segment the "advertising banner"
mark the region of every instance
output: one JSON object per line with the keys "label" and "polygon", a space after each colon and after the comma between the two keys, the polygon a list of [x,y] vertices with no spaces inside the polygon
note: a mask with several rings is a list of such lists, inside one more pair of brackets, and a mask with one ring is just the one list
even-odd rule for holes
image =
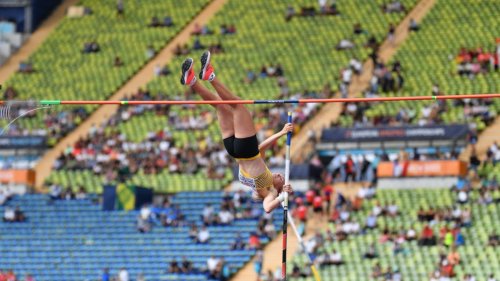
{"label": "advertising banner", "polygon": [[448,125],[446,126],[437,125],[433,126],[421,126],[385,127],[361,128],[331,128],[323,130],[321,138],[321,142],[344,142],[348,141],[361,142],[386,141],[419,140],[428,140],[441,139],[454,140],[463,138],[467,135],[468,131],[467,125]]}
{"label": "advertising banner", "polygon": [[15,136],[10,137],[2,136],[0,138],[0,149],[11,149],[34,148],[45,148],[46,146],[46,138],[42,136]]}
{"label": "advertising banner", "polygon": [[433,161],[412,161],[390,162],[381,162],[377,169],[377,175],[382,178],[407,177],[423,177],[436,176],[440,177],[453,176],[464,176],[467,172],[467,163],[456,160],[437,160]]}
{"label": "advertising banner", "polygon": [[31,170],[0,170],[0,183],[5,183],[24,184],[29,186],[33,186],[35,181],[35,171]]}

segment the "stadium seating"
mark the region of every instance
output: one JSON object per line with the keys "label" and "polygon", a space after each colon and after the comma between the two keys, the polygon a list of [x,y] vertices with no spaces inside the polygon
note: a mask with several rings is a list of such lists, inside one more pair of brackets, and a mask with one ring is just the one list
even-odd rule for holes
{"label": "stadium seating", "polygon": [[[80,4],[92,10],[92,14],[79,18],[65,18],[54,32],[29,59],[34,65],[35,73],[29,75],[21,74],[16,74],[6,82],[6,86],[13,86],[19,94],[18,99],[91,99],[100,100],[105,99],[115,92],[118,88],[138,71],[148,60],[146,56],[146,48],[151,45],[155,51],[159,51],[210,1],[206,0],[195,0],[183,1],[181,6],[171,1],[156,1],[144,3],[133,1],[125,3],[125,11],[123,16],[118,16],[116,10],[116,2],[104,2],[97,0],[84,0]],[[172,16],[175,25],[171,27],[161,27],[153,28],[148,26],[153,16],[157,17],[162,21],[165,16]],[[43,128],[42,114],[37,118],[20,120],[22,126],[29,129]],[[93,54],[82,54],[84,43],[96,40],[100,47],[100,52]],[[115,56],[119,56],[125,64],[119,68],[113,66]],[[84,106],[88,110],[92,110],[96,106]]]}
{"label": "stadium seating", "polygon": [[[414,190],[384,190],[378,191],[376,200],[384,205],[394,201],[399,207],[400,215],[393,218],[379,218],[377,230],[369,230],[366,234],[351,236],[345,241],[340,242],[336,241],[326,244],[326,248],[330,250],[335,249],[341,253],[345,264],[340,266],[326,266],[320,269],[322,280],[369,280],[372,272],[372,268],[375,262],[379,262],[384,271],[389,265],[394,270],[398,269],[401,273],[404,280],[427,280],[429,274],[435,270],[441,248],[437,246],[429,247],[419,247],[415,241],[403,243],[404,252],[394,255],[392,249],[392,243],[379,244],[379,237],[385,227],[398,232],[402,229],[406,231],[412,226],[419,233],[423,226],[417,219],[417,212],[420,207],[447,207],[455,204],[455,194],[446,189],[416,189]],[[489,274],[500,272],[500,248],[487,247],[488,237],[493,231],[500,232],[500,210],[498,205],[492,204],[485,206],[476,204],[477,196],[472,196],[471,204],[465,205],[472,208],[472,228],[461,228],[466,240],[465,245],[458,248],[461,259],[460,265],[455,267],[455,271],[458,277],[462,278],[466,273],[472,273],[479,280],[485,280]],[[363,225],[366,217],[375,204],[375,200],[364,202],[363,209],[359,212],[350,214],[353,219]],[[379,258],[375,260],[364,259],[363,256],[371,243],[375,243]],[[305,268],[306,259],[305,255],[298,255],[290,262],[299,264],[301,268]],[[433,226],[434,233],[439,233],[439,229],[443,223]],[[315,280],[311,277],[296,279],[310,281]],[[334,227],[330,224],[330,229],[335,232]]]}
{"label": "stadium seating", "polygon": [[[286,9],[286,3],[268,3],[264,1],[253,1],[241,3],[228,2],[209,24],[209,28],[215,31],[212,35],[200,36],[202,43],[206,45],[222,42],[225,52],[214,56],[214,64],[221,78],[232,89],[244,98],[255,99],[270,99],[279,97],[279,90],[275,78],[259,78],[256,82],[249,85],[241,82],[245,75],[245,69],[251,69],[257,73],[262,65],[282,63],[292,93],[301,92],[307,89],[319,92],[325,83],[334,84],[332,77],[336,76],[341,68],[347,65],[351,57],[366,58],[368,50],[362,47],[369,36],[374,35],[378,38],[384,38],[389,23],[395,23],[403,18],[404,13],[384,14],[379,7],[384,1],[338,1],[338,5],[341,15],[335,16],[294,19],[287,23],[282,16]],[[217,124],[213,121],[206,130],[177,130],[165,124],[165,118],[152,112],[146,112],[140,115],[135,115],[129,120],[118,125],[119,130],[131,140],[139,142],[144,139],[147,133],[168,129],[179,143],[195,145],[200,136],[209,135],[215,143],[220,141]],[[100,192],[103,180],[95,177],[88,171],[82,172],[54,171],[48,180],[68,186],[83,185],[92,192]],[[175,74],[156,78],[145,87],[154,96],[159,93],[174,99],[180,98],[187,89],[179,83],[179,76]],[[186,182],[181,174],[179,181],[167,173],[152,176],[135,176],[132,183],[164,190],[178,190],[177,182]],[[335,51],[333,46],[346,37],[352,37],[352,27],[358,21],[369,33],[355,37],[358,47],[350,51],[343,52]],[[175,106],[170,109],[179,116],[198,116],[202,110],[210,109],[206,106],[188,110],[183,107]],[[218,188],[224,183],[207,183],[200,177],[195,182],[181,185],[199,188],[203,190]],[[236,35],[220,35],[218,29],[221,24],[229,24],[238,22]],[[184,57],[173,59],[172,68],[176,74]],[[300,1],[294,4],[297,11],[301,5],[316,5],[316,1]],[[298,31],[303,39],[299,45],[293,44]],[[415,4],[414,0],[402,1],[409,9]],[[265,117],[257,119],[258,127],[268,122]],[[196,58],[198,67],[198,57],[201,52],[192,52],[189,56]],[[259,106],[254,109],[260,111],[267,106]],[[240,13],[244,13],[246,17],[240,18]]]}
{"label": "stadium seating", "polygon": [[[404,42],[391,61],[400,61],[405,82],[402,92],[381,94],[383,96],[398,96],[431,95],[433,84],[438,83],[441,93],[448,94],[469,94],[496,93],[500,91],[500,75],[498,71],[491,71],[485,74],[478,74],[472,79],[457,74],[457,64],[455,59],[461,48],[472,49],[480,48],[491,53],[496,48],[495,40],[498,36],[494,28],[488,28],[496,25],[495,17],[492,13],[495,9],[496,3],[487,1],[473,2],[460,0],[452,2],[438,1],[422,22],[420,31],[412,33],[408,39]],[[414,120],[415,124],[421,116],[421,108],[432,103],[427,101],[417,102],[410,102],[377,103],[365,112],[365,116],[370,118],[382,116],[395,116],[401,108],[411,108],[416,110],[417,115]],[[467,117],[462,106],[454,106],[452,101],[448,101],[448,108],[440,117],[446,124],[470,122],[476,125],[479,132],[488,125],[478,117]],[[495,99],[489,107],[489,114],[495,116],[500,109],[500,100]],[[353,124],[352,118],[345,115],[339,123],[343,126],[349,126]]]}
{"label": "stadium seating", "polygon": [[[233,273],[249,261],[254,252],[253,250],[231,250],[230,246],[237,232],[247,241],[250,233],[256,229],[257,219],[236,219],[231,226],[208,226],[212,240],[206,245],[195,245],[188,237],[189,227],[154,227],[151,233],[140,234],[134,226],[138,212],[113,211],[105,212],[90,199],[84,200],[59,201],[51,202],[47,195],[27,195],[15,198],[7,204],[13,206],[19,205],[27,217],[27,223],[0,223],[0,250],[2,254],[0,261],[0,269],[13,269],[20,277],[29,272],[39,281],[66,281],[97,280],[104,267],[109,267],[112,274],[116,274],[121,267],[126,267],[132,279],[142,272],[148,280],[208,280],[205,274],[177,275],[165,273],[171,260],[175,258],[179,260],[184,255],[192,261],[195,268],[201,269],[206,266],[206,260],[212,255],[224,258]],[[186,216],[186,221],[201,224],[200,219],[203,206],[208,203],[212,204],[216,212],[222,199],[222,192],[181,192],[172,197],[172,203],[179,204],[181,211]],[[274,222],[277,229],[282,219],[281,212],[274,212]],[[4,207],[0,207],[1,214]]]}

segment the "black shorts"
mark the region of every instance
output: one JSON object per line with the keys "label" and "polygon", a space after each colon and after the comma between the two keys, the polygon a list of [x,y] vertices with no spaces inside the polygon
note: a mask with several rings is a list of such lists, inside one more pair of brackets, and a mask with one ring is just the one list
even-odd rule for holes
{"label": "black shorts", "polygon": [[256,135],[250,137],[244,138],[236,138],[234,135],[224,139],[223,142],[228,154],[237,159],[247,159],[256,157],[260,154],[258,141]]}

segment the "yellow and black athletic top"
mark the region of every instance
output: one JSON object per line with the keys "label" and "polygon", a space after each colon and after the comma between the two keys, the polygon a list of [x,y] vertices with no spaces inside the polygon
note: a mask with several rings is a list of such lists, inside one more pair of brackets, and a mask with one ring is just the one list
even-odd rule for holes
{"label": "yellow and black athletic top", "polygon": [[264,189],[268,189],[272,187],[273,187],[273,177],[271,172],[266,166],[266,170],[263,173],[258,176],[254,177],[251,176],[245,171],[240,167],[239,172],[239,181],[244,185],[250,187],[254,191],[258,191]]}

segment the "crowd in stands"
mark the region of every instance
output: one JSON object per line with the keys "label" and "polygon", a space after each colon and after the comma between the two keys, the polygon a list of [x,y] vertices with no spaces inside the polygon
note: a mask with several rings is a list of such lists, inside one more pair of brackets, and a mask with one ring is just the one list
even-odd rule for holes
{"label": "crowd in stands", "polygon": [[159,21],[161,20],[157,17],[155,16],[151,18],[151,23],[150,21],[149,27],[171,27],[175,25],[171,16],[165,16],[163,19],[163,21]]}
{"label": "crowd in stands", "polygon": [[335,16],[340,14],[337,8],[336,0],[330,1],[332,0],[318,0],[318,6],[301,6],[299,12],[296,12],[295,8],[291,5],[288,6],[285,13],[285,21],[287,22],[296,17],[307,17],[322,16],[331,15]]}
{"label": "crowd in stands", "polygon": [[35,281],[35,279],[31,274],[27,273],[24,279],[22,279],[18,278],[12,269],[6,270],[4,270],[0,269],[0,280],[3,281]]}
{"label": "crowd in stands", "polygon": [[91,41],[87,42],[84,44],[83,53],[85,54],[96,53],[100,51],[100,46],[95,39]]}
{"label": "crowd in stands", "polygon": [[49,196],[53,201],[58,200],[83,200],[87,199],[87,194],[84,187],[81,186],[77,188],[77,192],[74,192],[72,189],[68,188],[64,188],[60,185],[53,183],[48,182],[47,185],[49,188]]}
{"label": "crowd in stands", "polygon": [[23,222],[27,219],[26,218],[23,212],[18,205],[15,209],[11,207],[8,206],[4,208],[3,222],[15,223],[13,222]]}
{"label": "crowd in stands", "polygon": [[468,49],[464,47],[460,49],[459,53],[455,57],[455,61],[457,69],[457,73],[460,75],[466,76],[472,79],[477,75],[481,74],[485,74],[489,72],[495,71],[499,69],[500,51],[500,37],[496,41],[496,45],[494,49],[490,52],[480,47],[476,49]]}
{"label": "crowd in stands", "polygon": [[[100,281],[130,281],[129,273],[127,269],[123,267],[119,269],[118,273],[115,275],[110,274],[110,272],[109,268],[104,268],[101,276]],[[132,280],[141,281],[146,281],[146,278],[145,278],[143,273],[139,273],[136,278]]]}
{"label": "crowd in stands", "polygon": [[[137,228],[139,232],[145,233],[151,231],[152,227],[160,225],[164,227],[170,226],[175,227],[187,225],[180,209],[177,205],[171,203],[168,198],[161,204],[151,206],[149,205],[143,205],[137,218]],[[208,235],[207,238],[208,241]]]}
{"label": "crowd in stands", "polygon": [[[156,174],[167,168],[170,173],[195,173],[202,169],[208,170],[209,177],[215,178],[224,176],[224,169],[228,164],[228,159],[224,150],[220,145],[213,142],[210,137],[200,139],[195,148],[187,145],[176,143],[168,127],[161,131],[148,133],[144,140],[138,143],[128,141],[125,135],[116,129],[106,130],[128,120],[134,116],[153,111],[157,115],[166,117],[166,124],[170,124],[176,130],[187,130],[205,128],[214,117],[210,111],[203,111],[195,116],[179,116],[177,111],[170,111],[170,106],[158,105],[143,105],[145,106],[123,107],[104,124],[100,126],[93,125],[89,132],[89,138],[80,140],[73,146],[68,147],[54,165],[55,169],[65,169],[74,170],[91,169],[97,175],[104,175],[108,181],[118,180],[122,181],[127,179],[140,169],[146,174]],[[168,99],[163,94],[152,98],[148,92],[139,92],[132,100],[157,100]]]}

